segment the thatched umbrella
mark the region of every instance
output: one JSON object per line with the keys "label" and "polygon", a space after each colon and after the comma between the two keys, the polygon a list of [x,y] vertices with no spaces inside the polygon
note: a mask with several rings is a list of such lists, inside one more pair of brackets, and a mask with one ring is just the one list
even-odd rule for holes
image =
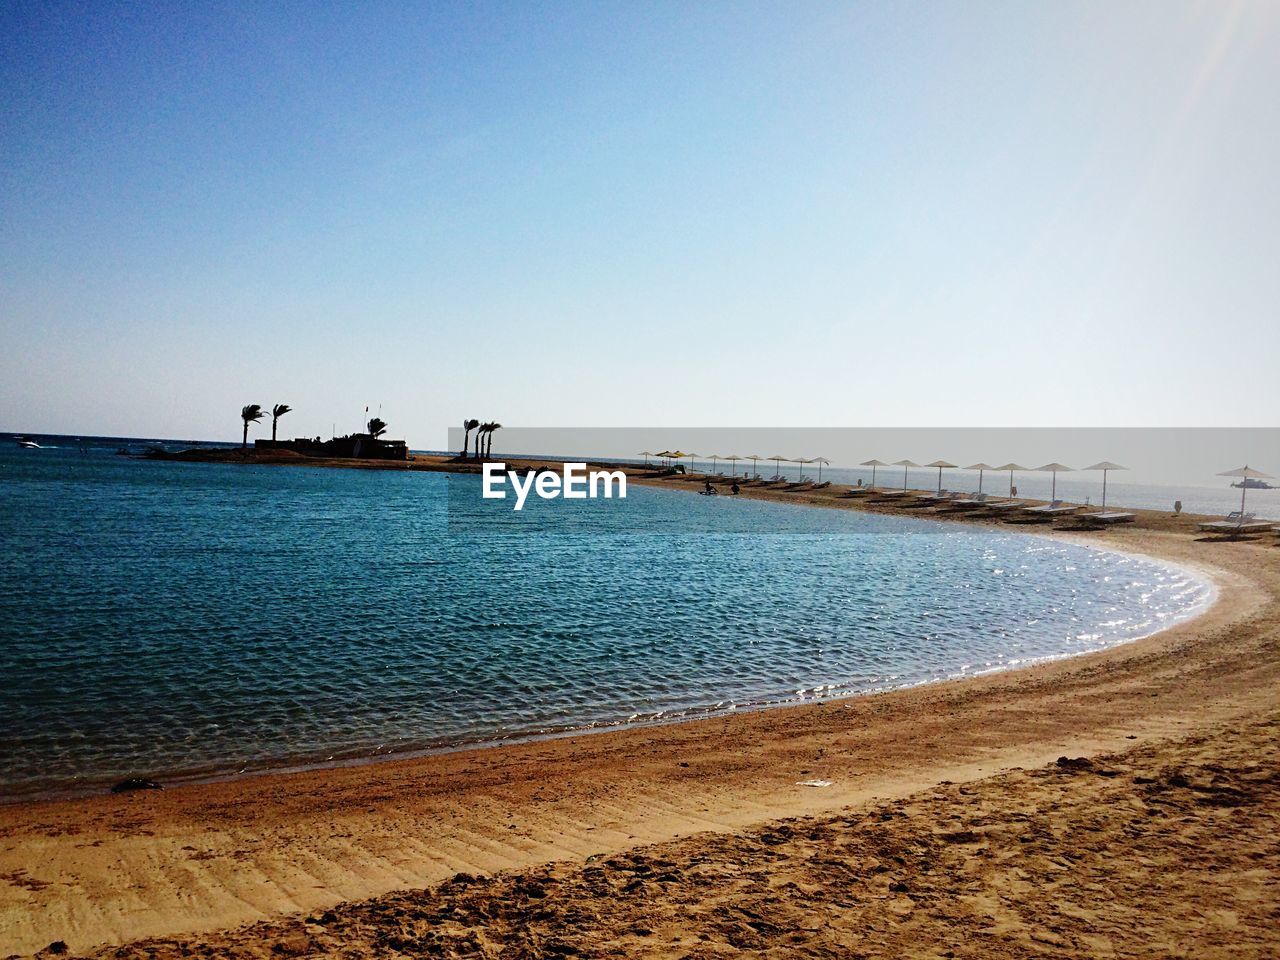
{"label": "thatched umbrella", "polygon": [[870,486],[874,488],[876,476],[876,468],[880,466],[887,466],[890,465],[877,459],[872,459],[859,464],[862,466],[870,466],[872,469],[872,477]]}
{"label": "thatched umbrella", "polygon": [[1249,487],[1248,480],[1256,480],[1275,479],[1270,475],[1253,469],[1247,466],[1238,469],[1224,472],[1217,474],[1220,476],[1240,478],[1240,483],[1232,485],[1241,488],[1241,504],[1240,513],[1244,515],[1245,497]]}
{"label": "thatched umbrella", "polygon": [[1059,472],[1073,472],[1074,469],[1060,463],[1055,462],[1044,465],[1036,469],[1040,472],[1051,472],[1053,478],[1052,485],[1051,502],[1056,502],[1056,474]]}
{"label": "thatched umbrella", "polygon": [[1106,508],[1107,486],[1107,474],[1112,470],[1125,470],[1126,468],[1118,464],[1107,461],[1103,461],[1083,469],[1091,471],[1100,470],[1103,472],[1103,480],[1101,508],[1104,512]]}
{"label": "thatched umbrella", "polygon": [[965,467],[966,470],[979,470],[979,484],[978,493],[981,494],[983,487],[983,479],[985,471],[989,469],[993,470],[998,469],[982,462]]}
{"label": "thatched umbrella", "polygon": [[942,470],[948,468],[956,468],[955,464],[942,460],[938,460],[926,465],[931,468],[935,467],[938,468],[938,479],[937,494],[941,497],[942,487]]}
{"label": "thatched umbrella", "polygon": [[907,490],[908,486],[908,469],[912,467],[918,468],[922,465],[908,459],[903,459],[905,460],[896,461],[893,465],[903,466],[904,469],[903,490]]}
{"label": "thatched umbrella", "polygon": [[1029,469],[1013,462],[1010,462],[995,468],[1001,471],[1009,470],[1009,496],[1013,496],[1014,487],[1013,482],[1013,475],[1014,471],[1020,471],[1025,472]]}

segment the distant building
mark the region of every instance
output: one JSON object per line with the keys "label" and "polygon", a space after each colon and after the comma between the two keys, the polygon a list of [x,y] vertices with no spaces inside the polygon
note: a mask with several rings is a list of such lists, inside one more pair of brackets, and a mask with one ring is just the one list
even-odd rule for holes
{"label": "distant building", "polygon": [[397,460],[408,460],[407,443],[402,440],[390,440],[364,433],[357,433],[324,441],[318,437],[276,441],[261,439],[255,439],[255,451],[287,450],[309,456],[339,458]]}

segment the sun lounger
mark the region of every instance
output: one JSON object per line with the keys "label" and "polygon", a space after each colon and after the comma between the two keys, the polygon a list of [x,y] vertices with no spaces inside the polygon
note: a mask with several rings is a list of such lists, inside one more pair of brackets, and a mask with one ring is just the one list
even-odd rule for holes
{"label": "sun lounger", "polygon": [[1025,508],[1024,513],[1031,514],[1037,516],[1062,516],[1075,513],[1079,508],[1078,506],[1064,504],[1060,501],[1048,504]]}
{"label": "sun lounger", "polygon": [[946,501],[953,499],[953,495],[946,491],[936,493],[921,494],[916,496],[916,500],[922,502],[936,503]]}
{"label": "sun lounger", "polygon": [[890,499],[899,499],[910,496],[910,492],[906,490],[890,490],[879,492],[879,499],[885,500]]}
{"label": "sun lounger", "polygon": [[1272,521],[1264,521],[1250,520],[1246,521],[1221,520],[1198,524],[1199,531],[1238,535],[1243,534],[1269,532],[1273,526]]}
{"label": "sun lounger", "polygon": [[1089,525],[1107,525],[1134,522],[1136,515],[1131,512],[1108,511],[1091,513],[1080,515],[1078,519]]}
{"label": "sun lounger", "polygon": [[996,501],[994,502],[984,502],[983,508],[996,512],[1005,512],[1022,508],[1025,505],[1019,501]]}

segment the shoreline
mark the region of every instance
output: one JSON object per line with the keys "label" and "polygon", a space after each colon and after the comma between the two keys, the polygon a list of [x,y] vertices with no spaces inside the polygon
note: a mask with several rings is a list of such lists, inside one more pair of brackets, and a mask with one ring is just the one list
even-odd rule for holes
{"label": "shoreline", "polygon": [[[26,875],[31,881],[0,892],[0,925],[11,930],[0,950],[31,951],[60,938],[78,949],[145,936],[193,934],[438,882],[456,873],[519,869],[708,832],[723,834],[786,816],[813,815],[908,795],[944,781],[972,782],[1003,768],[1044,764],[1062,753],[1124,750],[1256,712],[1275,698],[1280,668],[1273,653],[1280,627],[1280,555],[1270,542],[1201,543],[1184,535],[1192,517],[1091,534],[1051,533],[1209,572],[1218,586],[1218,601],[1193,618],[1107,649],[1024,667],[880,692],[655,725],[632,726],[432,755],[185,785],[161,792],[21,802],[0,807],[0,875]],[[832,787],[818,790],[797,786],[805,776],[831,780]],[[779,491],[755,491],[789,502],[808,502]],[[693,490],[684,478],[653,483]]]}
{"label": "shoreline", "polygon": [[[713,704],[697,704],[636,720],[622,719],[590,725],[513,733],[509,736],[473,739],[390,750],[376,754],[335,754],[319,747],[311,754],[247,764],[236,770],[196,770],[169,772],[143,769],[127,775],[160,781],[166,790],[251,779],[423,759],[474,750],[487,750],[565,738],[699,721],[724,716],[861,698],[1012,671],[1099,653],[1142,640],[1203,615],[1218,601],[1220,591],[1210,572],[1091,539],[1083,546],[1179,571],[1204,583],[1210,595],[1148,632],[1077,651],[1033,656],[1013,664],[910,681],[873,689],[857,689],[798,698],[780,693],[776,698],[749,700],[723,708]],[[910,511],[869,511],[867,502],[836,495],[823,502],[799,502],[780,491],[761,487],[754,499],[794,506],[884,513],[926,522],[947,520],[973,530],[990,530],[993,525],[964,517],[917,515]],[[39,803],[70,802],[104,794],[125,774],[76,785],[0,795],[0,808]],[[694,493],[702,475],[655,480],[642,475],[628,478],[639,485],[675,493]],[[344,462],[330,458],[278,458],[273,454],[268,465],[343,468]],[[471,472],[450,461],[418,467],[422,472]],[[1044,529],[1022,526],[1006,532],[1021,536],[1058,539]],[[511,461],[521,466],[540,465],[551,461]],[[367,461],[376,468],[387,468],[388,461]],[[144,457],[139,459],[178,459],[174,454],[166,458]]]}
{"label": "shoreline", "polygon": [[[460,741],[438,746],[389,751],[379,755],[338,757],[313,761],[302,759],[232,772],[204,773],[148,774],[148,779],[162,780],[166,790],[243,781],[261,777],[286,777],[291,775],[422,760],[463,752],[497,750],[543,742],[675,725],[744,714],[843,702],[1024,670],[1043,665],[1095,655],[1145,640],[1204,615],[1218,602],[1220,592],[1215,581],[1185,565],[1166,563],[1169,568],[1179,569],[1202,580],[1209,590],[1209,598],[1193,605],[1170,622],[1141,635],[1074,652],[1029,657],[1014,664],[908,682],[881,688],[819,694],[803,698],[767,699],[742,702],[729,707],[693,705],[671,715],[605,722],[592,726],[569,726],[559,730],[517,733],[505,738]],[[110,778],[79,788],[0,796],[0,809],[35,804],[75,802],[110,792],[111,781],[119,778]],[[1149,561],[1153,559],[1111,548],[1110,552]]]}

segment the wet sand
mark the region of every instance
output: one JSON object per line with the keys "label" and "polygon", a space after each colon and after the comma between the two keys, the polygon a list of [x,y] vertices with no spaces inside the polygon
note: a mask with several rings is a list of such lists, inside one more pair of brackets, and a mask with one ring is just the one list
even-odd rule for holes
{"label": "wet sand", "polygon": [[[1094,533],[1046,531],[1193,566],[1219,584],[1219,602],[1195,620],[1124,647],[1023,670],[860,698],[357,767],[264,776],[170,790],[0,807],[0,952],[30,952],[62,940],[75,952],[158,937],[105,953],[123,956],[237,955],[718,956],[740,951],[781,956],[989,956],[1138,954],[1272,956],[1280,949],[1280,782],[1275,751],[1280,712],[1280,555],[1274,535],[1237,543],[1196,536],[1192,518],[1142,512],[1136,525]],[[744,495],[867,509],[839,488],[811,492],[746,486]],[[686,478],[636,479],[694,491]],[[1056,764],[1058,757],[1093,758],[1093,766]]]}

